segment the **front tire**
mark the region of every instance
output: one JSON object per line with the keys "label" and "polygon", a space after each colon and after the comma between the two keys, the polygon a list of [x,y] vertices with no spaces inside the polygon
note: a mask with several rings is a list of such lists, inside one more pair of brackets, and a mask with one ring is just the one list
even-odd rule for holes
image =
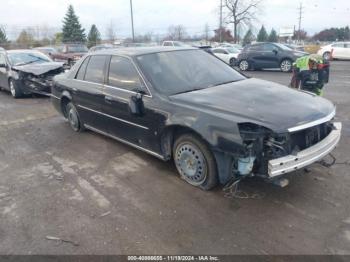
{"label": "front tire", "polygon": [[78,113],[75,107],[72,102],[68,102],[65,108],[65,114],[70,125],[72,129],[76,132],[80,132],[84,130],[84,126],[82,122],[79,117]]}
{"label": "front tire", "polygon": [[21,88],[19,84],[12,79],[10,79],[9,82],[10,91],[13,98],[19,98],[23,96],[23,93]]}
{"label": "front tire", "polygon": [[249,70],[249,68],[250,66],[248,61],[246,60],[241,60],[239,63],[239,67],[241,71],[245,71]]}
{"label": "front tire", "polygon": [[207,145],[203,140],[196,136],[191,134],[186,134],[180,136],[174,143],[173,151],[174,161],[177,169],[182,179],[183,179],[188,183],[192,185],[200,188],[204,190],[209,190],[216,186],[218,182],[217,173],[217,168],[215,159],[212,153]]}
{"label": "front tire", "polygon": [[282,72],[291,72],[292,68],[292,61],[289,59],[286,59],[282,60],[282,61],[280,65],[280,68]]}

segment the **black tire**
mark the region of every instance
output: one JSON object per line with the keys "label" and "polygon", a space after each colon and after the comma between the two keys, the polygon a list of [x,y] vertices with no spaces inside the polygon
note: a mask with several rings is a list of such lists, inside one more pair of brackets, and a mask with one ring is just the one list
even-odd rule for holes
{"label": "black tire", "polygon": [[229,62],[231,67],[234,67],[236,64],[236,59],[235,58],[231,58]]}
{"label": "black tire", "polygon": [[283,59],[280,64],[280,68],[282,72],[291,72],[293,67],[293,63],[292,60],[288,59]]}
{"label": "black tire", "polygon": [[242,60],[238,63],[240,64],[238,65],[240,70],[243,71],[248,71],[250,69],[250,65],[248,61],[246,60]]}
{"label": "black tire", "polygon": [[72,102],[70,102],[66,104],[65,109],[65,114],[70,125],[72,129],[76,132],[80,132],[84,131],[84,126],[81,120],[75,107]]}
{"label": "black tire", "polygon": [[23,92],[20,85],[17,83],[19,82],[17,82],[12,79],[10,79],[9,82],[9,86],[12,97],[16,98],[15,99],[19,98],[23,96]]}
{"label": "black tire", "polygon": [[331,60],[331,53],[330,52],[326,52],[322,55],[323,57],[323,59],[327,61]]}
{"label": "black tire", "polygon": [[182,179],[192,185],[200,188],[203,190],[209,190],[215,187],[218,183],[217,165],[213,154],[206,143],[202,139],[197,136],[193,134],[184,134],[177,138],[174,144],[173,149],[173,156],[175,165]]}

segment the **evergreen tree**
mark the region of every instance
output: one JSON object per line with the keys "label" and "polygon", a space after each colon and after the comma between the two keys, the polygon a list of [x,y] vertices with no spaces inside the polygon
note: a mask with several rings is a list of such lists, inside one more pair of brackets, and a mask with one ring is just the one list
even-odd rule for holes
{"label": "evergreen tree", "polygon": [[4,44],[8,43],[8,41],[6,33],[4,28],[0,27],[0,44]]}
{"label": "evergreen tree", "polygon": [[62,28],[63,37],[62,41],[65,43],[72,42],[70,43],[77,42],[85,42],[86,40],[85,29],[83,29],[79,21],[78,17],[75,13],[74,9],[72,5],[69,5],[68,10],[65,17],[64,16],[63,25],[63,30]]}
{"label": "evergreen tree", "polygon": [[269,35],[268,40],[270,42],[278,42],[278,38],[277,33],[272,27],[272,29]]}
{"label": "evergreen tree", "polygon": [[268,35],[264,26],[262,26],[257,36],[257,42],[266,42],[268,39]]}
{"label": "evergreen tree", "polygon": [[248,44],[252,44],[250,43],[254,40],[254,36],[250,28],[246,33],[243,39],[243,46],[247,45]]}
{"label": "evergreen tree", "polygon": [[20,46],[22,48],[28,48],[32,46],[34,42],[34,38],[32,34],[29,32],[25,30],[22,30],[16,41]]}
{"label": "evergreen tree", "polygon": [[95,24],[94,23],[91,27],[91,28],[88,35],[88,47],[91,48],[92,46],[96,46],[96,45],[100,44],[101,40],[101,35]]}

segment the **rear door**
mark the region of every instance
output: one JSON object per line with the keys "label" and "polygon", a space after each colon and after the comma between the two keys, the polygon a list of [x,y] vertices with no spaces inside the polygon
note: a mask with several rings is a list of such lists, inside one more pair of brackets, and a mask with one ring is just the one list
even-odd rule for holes
{"label": "rear door", "polygon": [[346,42],[348,43],[345,43],[344,58],[349,59],[350,59],[350,42]]}
{"label": "rear door", "polygon": [[[108,133],[120,139],[124,140],[133,144],[152,151],[158,152],[160,151],[159,144],[157,140],[157,133],[154,132],[154,129],[159,127],[159,116],[151,107],[153,101],[151,95],[145,85],[136,67],[130,58],[118,56],[112,56],[110,62],[105,92],[105,97],[103,109],[103,113],[107,116]],[[145,109],[144,114],[145,115],[139,116],[132,115],[129,109],[129,101],[132,96],[136,95],[136,91],[144,93],[143,100]]]}
{"label": "rear door", "polygon": [[72,84],[69,88],[73,98],[74,103],[76,106],[80,117],[84,123],[95,128],[103,130],[105,127],[102,111],[102,106],[104,102],[104,86],[106,67],[106,63],[109,56],[103,55],[94,55],[86,58],[82,64]]}
{"label": "rear door", "polygon": [[332,50],[333,50],[332,54],[333,58],[339,58],[337,59],[346,58],[346,54],[345,45],[344,43],[336,43],[332,45]]}

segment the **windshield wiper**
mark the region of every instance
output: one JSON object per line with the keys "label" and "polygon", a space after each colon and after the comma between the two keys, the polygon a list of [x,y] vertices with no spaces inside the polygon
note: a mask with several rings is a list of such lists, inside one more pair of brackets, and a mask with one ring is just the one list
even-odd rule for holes
{"label": "windshield wiper", "polygon": [[200,90],[205,89],[203,88],[193,88],[193,89],[182,91],[174,94],[176,95],[180,94],[187,93]]}
{"label": "windshield wiper", "polygon": [[24,62],[16,64],[16,66],[19,66],[26,65],[40,61],[42,60],[40,59],[36,59],[38,60],[34,60],[24,63]]}
{"label": "windshield wiper", "polygon": [[232,80],[224,82],[209,86],[209,87],[213,87],[222,85],[231,83],[239,81],[240,80]]}

